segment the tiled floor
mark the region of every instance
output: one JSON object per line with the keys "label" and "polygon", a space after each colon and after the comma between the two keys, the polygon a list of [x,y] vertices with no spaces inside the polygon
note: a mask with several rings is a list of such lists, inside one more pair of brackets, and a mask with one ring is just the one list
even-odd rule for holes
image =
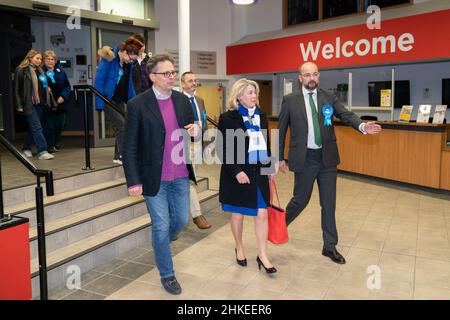
{"label": "tiled floor", "polygon": [[[225,214],[218,208],[207,215],[214,228],[206,231],[197,230],[192,223],[173,245],[174,263],[177,277],[183,288],[181,296],[171,296],[162,289],[152,255],[151,248],[138,248],[126,256],[85,275],[82,289],[76,292],[60,289],[52,293],[52,298],[77,299],[304,299],[450,299],[450,194],[422,189],[346,174],[340,174],[338,180],[337,217],[339,236],[338,250],[346,257],[348,263],[340,267],[321,255],[322,238],[318,192],[314,190],[310,204],[289,228],[290,240],[288,244],[279,246],[269,245],[269,253],[279,272],[270,276],[258,270],[255,260],[256,250],[253,222],[251,218],[245,219],[244,234],[248,265],[245,269],[235,264],[234,243],[228,223],[229,214]],[[278,177],[278,189],[282,206],[286,205],[291,195],[293,186],[293,175],[289,173]],[[210,188],[218,188],[218,166],[201,166],[198,175],[210,177]],[[367,285],[376,285],[380,283],[380,288],[369,289]]]}

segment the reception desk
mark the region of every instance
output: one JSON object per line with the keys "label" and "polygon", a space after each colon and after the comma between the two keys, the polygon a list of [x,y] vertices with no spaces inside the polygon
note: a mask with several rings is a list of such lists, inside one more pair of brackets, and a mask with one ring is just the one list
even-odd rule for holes
{"label": "reception desk", "polygon": [[[390,122],[378,122],[382,127],[382,132],[377,135],[363,135],[353,129],[338,122],[334,122],[335,130],[341,163],[338,167],[339,170],[351,172],[439,189],[450,190],[450,147],[446,147],[447,134],[449,125],[445,124],[425,124]],[[277,128],[278,122],[276,117],[269,117],[269,128]],[[286,160],[289,141],[287,138],[285,153]]]}

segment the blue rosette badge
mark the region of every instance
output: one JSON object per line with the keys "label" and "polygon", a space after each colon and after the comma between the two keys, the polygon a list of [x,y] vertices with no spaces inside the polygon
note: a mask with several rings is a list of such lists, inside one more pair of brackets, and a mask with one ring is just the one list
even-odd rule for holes
{"label": "blue rosette badge", "polygon": [[43,88],[46,89],[47,87],[47,79],[45,75],[43,74],[42,73],[39,77],[39,79],[42,83],[43,84]]}
{"label": "blue rosette badge", "polygon": [[334,112],[334,111],[333,107],[329,104],[325,104],[322,108],[322,112],[324,116],[324,125],[326,126],[330,126],[332,125],[332,121],[331,118]]}
{"label": "blue rosette badge", "polygon": [[46,75],[51,79],[52,83],[55,83],[54,75],[55,75],[53,71],[51,70],[47,70]]}

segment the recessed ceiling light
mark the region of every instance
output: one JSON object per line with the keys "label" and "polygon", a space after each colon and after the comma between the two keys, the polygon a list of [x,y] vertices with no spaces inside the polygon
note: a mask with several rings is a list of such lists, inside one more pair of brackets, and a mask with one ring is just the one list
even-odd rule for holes
{"label": "recessed ceiling light", "polygon": [[232,4],[233,3],[237,5],[248,5],[252,4],[256,2],[256,0],[232,0]]}

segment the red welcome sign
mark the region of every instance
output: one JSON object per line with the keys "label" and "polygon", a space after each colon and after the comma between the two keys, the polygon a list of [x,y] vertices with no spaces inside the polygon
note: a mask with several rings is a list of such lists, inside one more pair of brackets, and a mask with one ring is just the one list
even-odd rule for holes
{"label": "red welcome sign", "polygon": [[365,24],[299,35],[261,41],[227,47],[227,75],[252,73],[283,72],[296,70],[305,61],[314,61],[322,68],[345,67],[352,67],[360,65],[366,65],[440,59],[450,59],[450,10],[443,10],[434,12],[387,20],[381,22],[381,29],[369,30]]}

